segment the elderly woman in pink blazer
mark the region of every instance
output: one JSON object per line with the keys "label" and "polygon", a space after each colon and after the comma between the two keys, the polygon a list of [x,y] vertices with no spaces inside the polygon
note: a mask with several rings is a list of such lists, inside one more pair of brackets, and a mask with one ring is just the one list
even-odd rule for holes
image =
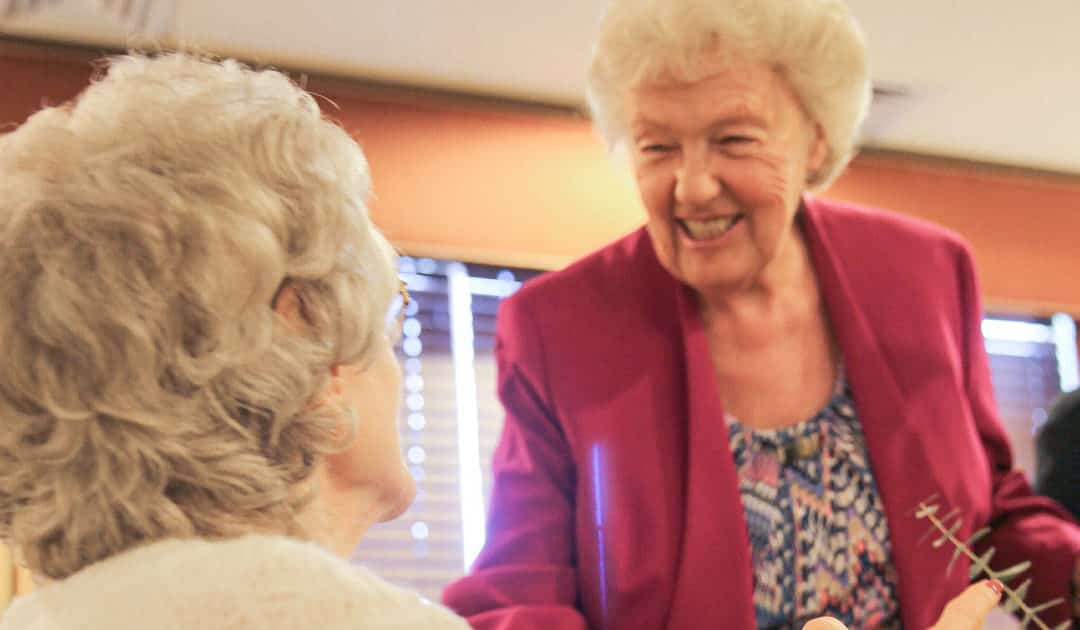
{"label": "elderly woman in pink blazer", "polygon": [[[978,547],[996,546],[995,566],[1031,560],[1029,600],[1036,603],[1067,595],[1080,547],[1080,529],[1055,503],[1035,496],[1013,462],[995,407],[980,323],[982,312],[971,252],[959,238],[936,227],[879,211],[826,202],[808,194],[829,184],[847,164],[871,94],[864,42],[845,5],[837,0],[615,0],[605,17],[590,71],[591,102],[598,126],[612,144],[627,151],[648,218],[646,227],[519,291],[502,309],[498,335],[499,389],[508,417],[494,463],[495,485],[487,545],[470,575],[446,590],[445,601],[481,629],[595,629],[790,628],[825,614],[858,628],[927,628],[969,581],[967,564],[947,571],[951,553],[920,540],[927,526],[913,514],[927,497],[962,513],[961,538],[989,524],[994,530]],[[1065,605],[1044,612],[1050,623],[1067,619]]]}

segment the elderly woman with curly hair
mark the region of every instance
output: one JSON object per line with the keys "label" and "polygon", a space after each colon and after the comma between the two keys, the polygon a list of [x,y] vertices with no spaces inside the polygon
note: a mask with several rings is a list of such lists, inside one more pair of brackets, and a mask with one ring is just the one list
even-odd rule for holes
{"label": "elderly woman with curly hair", "polygon": [[[788,628],[825,614],[860,628],[927,628],[969,580],[965,559],[949,573],[950,552],[921,539],[928,525],[913,516],[920,502],[936,495],[942,513],[958,509],[960,538],[991,525],[978,550],[996,547],[995,566],[1032,561],[1027,596],[1034,604],[1066,596],[1080,549],[1080,528],[1055,504],[1034,495],[1021,472],[1014,470],[1008,440],[998,420],[980,325],[982,312],[971,253],[958,237],[932,225],[880,211],[820,200],[809,193],[827,186],[848,163],[871,93],[864,39],[840,0],[613,0],[602,23],[589,74],[591,104],[598,127],[611,144],[627,151],[648,225],[559,272],[535,280],[503,304],[498,334],[499,389],[508,417],[498,449],[488,540],[470,575],[446,590],[445,601],[481,629]],[[1059,623],[1069,611],[1060,604],[1042,614]]]}
{"label": "elderly woman with curly hair", "polygon": [[41,582],[41,589],[16,601],[0,623],[2,630],[96,628],[465,628],[463,620],[344,561],[370,524],[398,516],[414,497],[413,481],[401,459],[395,427],[400,372],[392,349],[395,321],[387,315],[400,300],[394,252],[366,215],[370,176],[361,150],[342,129],[324,119],[312,98],[279,73],[175,55],[122,57],[74,103],[40,111],[14,132],[0,137],[0,416],[0,534]]}

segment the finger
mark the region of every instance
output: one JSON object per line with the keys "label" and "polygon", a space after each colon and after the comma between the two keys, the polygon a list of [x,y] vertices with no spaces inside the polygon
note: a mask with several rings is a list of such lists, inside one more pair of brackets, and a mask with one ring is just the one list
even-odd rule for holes
{"label": "finger", "polygon": [[968,630],[981,628],[989,614],[999,602],[1002,594],[1002,584],[995,580],[985,580],[970,586],[958,596],[948,603],[938,621],[931,630]]}
{"label": "finger", "polygon": [[803,628],[803,630],[847,630],[847,628],[839,621],[833,618],[822,617],[811,620]]}

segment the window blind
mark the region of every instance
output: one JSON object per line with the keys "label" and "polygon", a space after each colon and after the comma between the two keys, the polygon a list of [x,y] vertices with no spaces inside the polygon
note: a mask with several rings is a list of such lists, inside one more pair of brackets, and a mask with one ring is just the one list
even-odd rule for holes
{"label": "window blind", "polygon": [[1075,323],[1069,315],[1058,315],[1050,319],[1010,319],[992,316],[985,319],[982,328],[989,357],[993,383],[1000,417],[1009,437],[1013,450],[1016,467],[1026,472],[1031,478],[1035,469],[1034,434],[1045,420],[1049,406],[1062,392],[1074,390],[1078,385],[1076,376],[1077,354]]}
{"label": "window blind", "polygon": [[413,588],[432,600],[438,600],[445,585],[463,574],[483,544],[484,522],[491,490],[491,459],[503,423],[503,411],[496,395],[494,349],[495,320],[499,304],[526,280],[540,272],[446,261],[403,257],[400,263],[400,275],[407,282],[412,299],[404,320],[402,340],[398,352],[405,373],[399,424],[405,457],[417,485],[417,497],[410,509],[398,520],[373,527],[356,551],[353,558],[393,583]]}

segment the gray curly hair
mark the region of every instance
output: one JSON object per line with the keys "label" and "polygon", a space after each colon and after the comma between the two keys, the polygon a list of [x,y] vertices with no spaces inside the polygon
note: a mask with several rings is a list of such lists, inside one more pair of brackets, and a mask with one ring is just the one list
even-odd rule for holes
{"label": "gray curly hair", "polygon": [[[376,344],[385,343],[385,314],[397,289],[395,253],[366,216],[371,181],[362,152],[344,130],[323,118],[313,98],[280,73],[177,54],[117,57],[74,103],[41,111],[0,140],[0,339],[6,360],[0,363],[0,535],[21,552],[31,570],[55,579],[129,548],[166,537],[228,537],[256,531],[284,531],[299,535],[299,515],[311,495],[310,478],[318,458],[341,447],[341,411],[313,404],[326,391],[330,366],[362,362]],[[285,283],[296,290],[306,319],[299,327],[273,311],[272,299]]]}
{"label": "gray curly hair", "polygon": [[763,61],[777,68],[790,84],[810,117],[822,127],[827,147],[825,163],[806,183],[813,188],[825,188],[841,172],[853,155],[857,131],[868,113],[872,89],[864,37],[843,0],[612,0],[605,15],[588,72],[588,99],[598,130],[611,147],[620,147],[627,134],[623,102],[629,90],[667,74],[688,82],[701,79],[733,59]]}

